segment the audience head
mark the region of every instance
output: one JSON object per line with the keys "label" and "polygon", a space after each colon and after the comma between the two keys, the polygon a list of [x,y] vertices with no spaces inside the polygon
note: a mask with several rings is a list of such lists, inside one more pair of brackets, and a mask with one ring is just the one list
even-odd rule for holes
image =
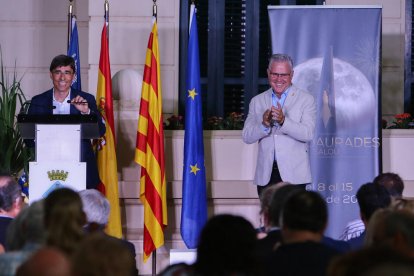
{"label": "audience head", "polygon": [[17,182],[14,179],[14,178],[8,175],[0,175],[0,214],[15,218],[22,208],[23,204],[22,194],[21,193],[21,189]]}
{"label": "audience head", "polygon": [[372,234],[372,245],[382,244],[391,247],[401,253],[410,257],[414,257],[414,213],[404,210],[385,210],[381,212],[375,213],[373,217],[374,222],[371,225],[371,220],[368,227]]}
{"label": "audience head", "polygon": [[[328,269],[327,276],[360,276],[399,275],[404,276],[413,275],[414,264],[413,264],[412,259],[405,256],[389,247],[379,246],[371,246],[359,250],[353,251],[333,259]],[[411,271],[411,273],[406,273]]]}
{"label": "audience head", "polygon": [[16,276],[30,276],[34,275],[49,276],[68,276],[72,275],[70,262],[67,256],[58,249],[54,248],[45,247],[37,251],[28,259],[17,269]]}
{"label": "audience head", "polygon": [[45,232],[44,221],[44,217],[43,200],[34,202],[22,210],[18,215],[10,224],[8,228],[6,243],[7,247],[9,251],[20,250],[27,244],[35,244],[40,245],[44,244],[46,237]]}
{"label": "audience head", "polygon": [[294,193],[287,199],[283,207],[281,218],[282,229],[292,231],[306,231],[320,234],[322,235],[327,224],[327,218],[328,216],[326,202],[317,192],[311,191],[306,191],[302,190]]}
{"label": "audience head", "polygon": [[278,224],[274,225],[271,223],[270,218],[270,211],[272,199],[274,196],[275,192],[281,188],[282,187],[291,184],[287,182],[280,182],[278,183],[270,186],[264,189],[260,196],[260,206],[261,204],[260,214],[263,220],[264,227],[267,228],[278,225]]}
{"label": "audience head", "polygon": [[76,251],[73,256],[73,270],[75,275],[80,276],[110,276],[114,275],[123,276],[129,276],[136,272],[135,260],[133,256],[126,246],[118,241],[119,240],[106,236],[102,233],[97,232],[88,235],[83,240]]}
{"label": "audience head", "polygon": [[379,175],[374,179],[373,183],[379,185],[384,186],[392,198],[401,198],[403,194],[404,187],[404,183],[400,176],[398,174],[392,173],[383,173]]}
{"label": "audience head", "polygon": [[273,195],[276,190],[281,186],[278,185],[284,185],[281,183],[279,184],[272,185],[270,186],[265,188],[260,195],[260,214],[263,215],[267,213],[268,213]]}
{"label": "audience head", "polygon": [[282,186],[276,190],[272,197],[271,202],[269,213],[269,221],[271,226],[276,226],[278,227],[280,223],[280,216],[284,205],[286,201],[290,196],[296,192],[302,190],[295,185],[289,184],[284,184],[286,185]]}
{"label": "audience head", "polygon": [[83,210],[86,215],[86,219],[89,226],[96,225],[98,229],[104,229],[108,222],[110,207],[109,201],[102,195],[102,193],[97,190],[93,189],[89,189],[78,192],[81,198],[83,206]]}
{"label": "audience head", "polygon": [[375,211],[381,208],[385,208],[389,206],[391,201],[391,197],[383,185],[377,185],[373,183],[366,183],[361,186],[356,193],[356,197],[358,201],[359,206],[361,215],[361,218],[364,223],[367,223],[372,215]]}
{"label": "audience head", "polygon": [[197,250],[197,259],[195,265],[195,270],[198,275],[256,275],[257,264],[256,249],[256,233],[251,223],[242,217],[226,214],[213,216],[205,225],[201,233]]}
{"label": "audience head", "polygon": [[85,214],[82,209],[82,202],[78,193],[68,188],[60,188],[51,192],[45,199],[44,204],[45,224],[47,231],[47,244],[51,246],[55,246],[64,252],[68,254],[72,253],[83,236],[84,232],[82,226],[86,223]]}

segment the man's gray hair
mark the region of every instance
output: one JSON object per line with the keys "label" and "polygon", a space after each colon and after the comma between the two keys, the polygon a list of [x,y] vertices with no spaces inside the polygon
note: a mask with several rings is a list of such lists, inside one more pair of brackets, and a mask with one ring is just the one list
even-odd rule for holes
{"label": "man's gray hair", "polygon": [[86,215],[88,223],[96,223],[100,225],[105,226],[108,222],[110,207],[109,201],[97,190],[93,189],[86,189],[88,190],[83,190],[79,192],[80,198],[81,196],[83,206],[83,210]]}
{"label": "man's gray hair", "polygon": [[21,188],[19,184],[13,179],[13,177],[5,175],[0,175],[0,183],[1,181],[0,190],[0,209],[4,209],[3,210],[8,212],[8,211],[12,210],[14,204],[18,198],[21,198]]}
{"label": "man's gray hair", "polygon": [[272,63],[277,62],[287,62],[290,66],[291,70],[293,70],[293,61],[291,57],[289,55],[285,54],[273,54],[269,59],[268,69],[270,69],[272,64]]}

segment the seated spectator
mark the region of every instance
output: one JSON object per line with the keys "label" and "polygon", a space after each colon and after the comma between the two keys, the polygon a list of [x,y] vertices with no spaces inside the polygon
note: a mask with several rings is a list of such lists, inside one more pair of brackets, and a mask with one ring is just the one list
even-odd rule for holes
{"label": "seated spectator", "polygon": [[239,216],[225,214],[215,216],[208,220],[201,233],[197,251],[197,258],[194,265],[195,275],[201,275],[261,275],[256,252],[256,232],[253,226],[245,219]]}
{"label": "seated spectator", "polygon": [[31,256],[17,269],[16,276],[31,276],[35,275],[44,276],[72,276],[71,268],[71,264],[69,259],[66,254],[56,248],[46,247],[41,249],[40,249]]}
{"label": "seated spectator", "polygon": [[322,240],[320,241],[324,244],[330,247],[331,247],[341,253],[343,253],[347,252],[351,250],[351,248],[348,242],[341,240],[334,239],[327,236],[323,236]]}
{"label": "seated spectator", "polygon": [[[373,183],[366,183],[361,186],[358,190],[356,196],[360,210],[360,216],[366,228],[366,226],[369,220],[374,212],[379,209],[388,207],[390,204],[391,198],[385,187],[381,185],[377,185]],[[362,247],[364,242],[366,232],[364,231],[360,236],[351,239],[347,241],[353,250],[358,249]]]}
{"label": "seated spectator", "polygon": [[404,255],[413,259],[414,259],[414,215],[412,212],[405,210],[386,210],[374,214],[373,220],[369,222],[367,231],[372,238],[371,241],[371,245],[381,245],[390,247]]}
{"label": "seated spectator", "polygon": [[258,238],[260,239],[266,236],[267,232],[267,228],[271,226],[270,225],[268,219],[268,215],[270,207],[270,204],[274,193],[279,187],[279,185],[275,184],[265,188],[262,192],[260,196],[260,214],[259,212],[260,220],[260,227],[256,229],[258,234]]}
{"label": "seated spectator", "polygon": [[[392,200],[401,199],[403,195],[404,185],[403,181],[399,175],[394,173],[380,173],[373,181],[374,184],[384,186],[390,195]],[[365,229],[365,225],[361,219],[357,219],[348,223],[343,233],[340,238],[342,240],[347,241],[352,238],[356,238],[362,234]]]}
{"label": "seated spectator", "polygon": [[7,229],[12,220],[16,217],[21,210],[23,206],[23,201],[21,193],[21,189],[17,182],[9,175],[0,175],[0,245],[7,250],[7,248],[5,245]]}
{"label": "seated spectator", "polygon": [[110,239],[102,233],[96,232],[86,236],[78,247],[73,256],[73,269],[74,275],[81,276],[110,276],[114,275],[121,276],[131,276],[136,267],[135,260],[129,250],[125,246],[114,239]]}
{"label": "seated spectator", "polygon": [[373,183],[379,185],[384,186],[392,198],[395,199],[402,198],[403,194],[404,187],[404,183],[400,176],[398,174],[387,172],[389,173],[383,173],[378,175],[373,181]]}
{"label": "seated spectator", "polygon": [[339,252],[321,242],[327,223],[328,216],[326,203],[322,197],[317,193],[312,191],[300,191],[290,196],[284,205],[281,216],[281,221],[282,235],[284,243],[277,248],[269,257],[266,264],[267,275],[288,275],[293,276],[297,275],[318,276],[326,275],[326,270],[332,258],[340,253]]}
{"label": "seated spectator", "polygon": [[6,243],[9,251],[0,255],[0,274],[4,276],[11,275],[15,275],[17,267],[36,251],[44,245],[45,239],[45,233],[43,215],[43,201],[37,201],[22,210],[19,214],[9,225]]}
{"label": "seated spectator", "polygon": [[414,264],[411,258],[405,256],[389,247],[376,245],[369,247],[365,247],[359,250],[354,251],[338,257],[333,260],[328,269],[328,276],[385,276],[392,275],[407,276],[414,275]]}
{"label": "seated spectator", "polygon": [[[81,196],[83,206],[83,210],[85,213],[87,222],[85,228],[88,233],[101,233],[108,238],[113,239],[120,243],[128,249],[131,253],[133,259],[135,260],[136,254],[135,248],[134,244],[128,241],[123,239],[119,239],[105,234],[104,231],[108,223],[109,216],[110,212],[110,204],[106,197],[103,196],[102,193],[97,190],[93,189],[87,189],[79,192],[80,198]],[[136,275],[139,273],[135,265],[135,272],[131,273]]]}
{"label": "seated spectator", "polygon": [[[261,257],[263,258],[270,254],[282,241],[281,231],[279,225],[280,215],[282,211],[284,204],[289,197],[296,192],[304,190],[295,185],[283,181],[283,184],[279,184],[276,186],[271,186],[263,191],[262,195],[266,195],[269,188],[273,196],[270,203],[270,207],[266,208],[262,206],[265,229],[267,229],[267,236],[258,240],[258,251]],[[323,236],[322,242],[340,252],[344,252],[349,251],[350,247],[345,241],[336,240],[329,237]],[[262,199],[262,205],[266,201]]]}
{"label": "seated spectator", "polygon": [[282,240],[281,231],[279,225],[280,214],[282,210],[284,204],[287,198],[294,193],[298,191],[303,190],[294,185],[288,183],[284,183],[280,185],[281,184],[270,186],[264,189],[261,196],[265,196],[269,193],[273,194],[269,203],[269,207],[263,206],[266,200],[262,200],[262,211],[265,229],[267,235],[263,238],[258,240],[258,254],[260,255],[260,259],[263,259],[271,253]]}
{"label": "seated spectator", "polygon": [[47,238],[46,242],[48,246],[56,247],[63,252],[70,256],[74,251],[84,236],[83,226],[86,222],[86,218],[82,208],[82,202],[78,193],[68,188],[60,188],[52,191],[44,200],[44,206],[45,226],[47,230]]}
{"label": "seated spectator", "polygon": [[178,263],[172,264],[166,267],[162,272],[157,275],[161,276],[191,276],[195,275],[193,270],[193,266],[183,262]]}

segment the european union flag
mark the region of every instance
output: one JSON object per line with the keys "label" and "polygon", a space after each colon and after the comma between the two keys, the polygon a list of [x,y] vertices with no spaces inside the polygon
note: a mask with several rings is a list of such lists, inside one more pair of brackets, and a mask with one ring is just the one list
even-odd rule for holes
{"label": "european union flag", "polygon": [[72,17],[72,27],[69,46],[67,55],[75,59],[76,74],[72,82],[72,88],[79,90],[81,90],[81,79],[80,64],[79,47],[78,32],[77,28],[76,19]]}
{"label": "european union flag", "polygon": [[185,126],[184,149],[183,186],[182,190],[183,194],[181,220],[181,235],[187,247],[192,249],[197,247],[199,235],[207,219],[206,179],[205,175],[204,154],[203,138],[202,117],[202,105],[200,81],[199,53],[197,27],[195,7],[192,3],[190,15],[190,30],[188,48],[187,81]]}

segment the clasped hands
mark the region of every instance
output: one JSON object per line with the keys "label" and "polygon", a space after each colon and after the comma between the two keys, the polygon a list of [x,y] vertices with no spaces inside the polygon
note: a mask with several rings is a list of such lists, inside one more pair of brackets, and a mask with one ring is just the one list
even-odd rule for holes
{"label": "clasped hands", "polygon": [[266,110],[263,115],[263,119],[262,123],[266,128],[270,127],[274,125],[274,123],[278,123],[279,125],[283,125],[285,119],[285,115],[284,114],[281,106],[280,103],[277,103],[277,107],[273,106],[271,108]]}

